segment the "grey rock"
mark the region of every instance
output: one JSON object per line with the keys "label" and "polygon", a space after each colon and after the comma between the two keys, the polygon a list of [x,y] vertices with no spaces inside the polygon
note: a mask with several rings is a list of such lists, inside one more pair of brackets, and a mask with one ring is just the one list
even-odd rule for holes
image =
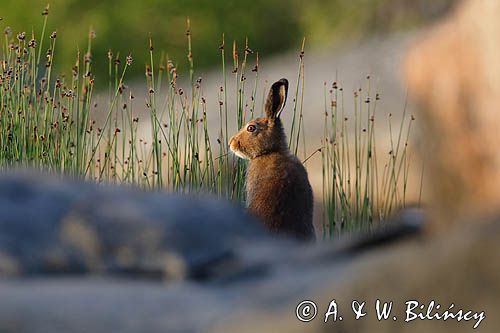
{"label": "grey rock", "polygon": [[[284,255],[263,274],[251,279],[235,279],[221,283],[139,281],[127,278],[109,277],[96,278],[81,276],[58,278],[49,277],[6,280],[0,282],[0,332],[6,332],[126,332],[328,332],[333,329],[340,332],[470,332],[473,322],[417,321],[405,324],[402,312],[403,301],[415,299],[424,302],[433,299],[447,306],[451,301],[461,308],[486,311],[487,317],[478,331],[495,332],[499,324],[496,314],[500,308],[498,303],[500,271],[498,261],[497,241],[500,228],[499,220],[473,227],[452,230],[448,236],[440,238],[419,237],[372,248],[348,245],[352,240],[339,245],[327,244],[319,246],[296,246],[288,248],[288,260]],[[295,317],[295,307],[303,299],[313,300],[318,304],[319,314],[311,323],[299,323]],[[394,301],[397,315],[402,317],[397,321],[377,321],[374,312],[375,299]],[[330,299],[337,300],[345,320],[326,324],[322,320]],[[349,307],[352,300],[367,301],[367,318],[355,321]],[[268,253],[286,250],[280,245],[272,245],[263,251]]]}
{"label": "grey rock", "polygon": [[76,180],[63,180],[59,177],[26,171],[20,172],[10,172],[0,175],[0,275],[17,275],[78,274],[84,273],[109,274],[113,273],[147,278],[180,279],[191,277],[201,279],[215,273],[218,267],[232,267],[237,270],[238,251],[265,240],[269,237],[252,218],[234,204],[205,195],[191,196],[157,192],[147,192],[124,186],[98,185]]}

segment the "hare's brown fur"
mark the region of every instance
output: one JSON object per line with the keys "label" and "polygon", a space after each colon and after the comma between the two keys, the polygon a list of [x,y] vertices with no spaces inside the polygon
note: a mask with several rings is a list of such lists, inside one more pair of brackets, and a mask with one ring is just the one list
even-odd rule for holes
{"label": "hare's brown fur", "polygon": [[269,230],[275,233],[294,236],[300,239],[314,239],[315,235],[312,221],[313,209],[313,196],[306,170],[298,158],[289,151],[285,134],[279,115],[285,104],[288,82],[284,78],[272,85],[266,105],[266,117],[253,119],[231,138],[230,147],[238,156],[250,160],[247,171],[246,180],[247,209],[265,224]]}

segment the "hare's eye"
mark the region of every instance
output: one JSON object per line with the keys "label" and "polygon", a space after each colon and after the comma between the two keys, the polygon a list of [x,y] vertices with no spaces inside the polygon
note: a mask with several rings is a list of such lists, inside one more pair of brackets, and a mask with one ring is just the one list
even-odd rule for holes
{"label": "hare's eye", "polygon": [[250,132],[254,132],[256,130],[256,126],[254,125],[248,125],[247,127],[247,131]]}

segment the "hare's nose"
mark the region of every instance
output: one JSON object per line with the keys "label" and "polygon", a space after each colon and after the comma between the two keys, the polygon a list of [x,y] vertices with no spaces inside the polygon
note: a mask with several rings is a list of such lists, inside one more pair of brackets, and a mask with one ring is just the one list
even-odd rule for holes
{"label": "hare's nose", "polygon": [[235,149],[239,149],[240,145],[240,143],[235,137],[231,137],[229,141],[229,148],[234,151]]}

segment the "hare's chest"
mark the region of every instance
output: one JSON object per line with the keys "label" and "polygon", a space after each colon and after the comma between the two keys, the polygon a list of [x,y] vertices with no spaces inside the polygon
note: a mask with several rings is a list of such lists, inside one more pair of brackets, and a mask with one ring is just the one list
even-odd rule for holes
{"label": "hare's chest", "polygon": [[278,199],[277,196],[283,195],[283,189],[291,179],[288,170],[284,168],[269,168],[264,167],[260,168],[250,168],[247,174],[246,185],[247,203],[249,204],[255,201],[269,202]]}

